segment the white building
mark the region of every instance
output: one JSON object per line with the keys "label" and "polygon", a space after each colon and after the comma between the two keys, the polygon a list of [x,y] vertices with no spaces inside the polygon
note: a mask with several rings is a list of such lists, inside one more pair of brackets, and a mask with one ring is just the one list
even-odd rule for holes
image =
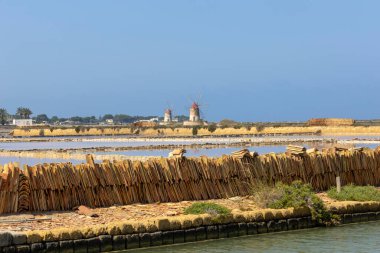
{"label": "white building", "polygon": [[114,123],[114,120],[112,119],[106,119],[106,124],[111,125],[115,124]]}
{"label": "white building", "polygon": [[33,124],[33,123],[32,119],[13,119],[13,125],[20,126],[20,127],[27,126],[32,126]]}

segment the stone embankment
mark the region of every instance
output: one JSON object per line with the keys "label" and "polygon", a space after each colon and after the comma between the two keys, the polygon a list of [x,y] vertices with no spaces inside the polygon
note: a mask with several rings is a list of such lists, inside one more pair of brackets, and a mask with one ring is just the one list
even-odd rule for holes
{"label": "stone embankment", "polygon": [[[287,231],[312,228],[319,226],[316,221],[312,219],[310,210],[306,208],[295,209],[290,208],[286,209],[267,209],[256,211],[234,212],[230,215],[216,217],[208,214],[196,215],[184,215],[172,217],[159,217],[154,219],[137,222],[118,222],[89,227],[71,228],[66,229],[38,230],[23,232],[14,232],[4,231],[0,232],[0,250],[4,253],[12,252],[29,253],[49,252],[80,253],[89,252],[93,253],[126,250],[140,248],[159,246],[235,237]],[[342,224],[375,221],[380,221],[380,202],[338,202],[328,208],[334,213],[340,215]]]}
{"label": "stone embankment", "polygon": [[[380,126],[302,126],[272,127],[248,127],[234,128],[230,127],[224,128],[218,128],[214,131],[210,131],[207,127],[202,127],[196,130],[197,136],[233,136],[256,135],[380,135]],[[105,136],[128,135],[153,136],[194,136],[193,128],[180,127],[176,128],[137,128],[115,126],[115,127],[79,127],[60,128],[56,127],[20,128],[14,129],[11,134],[15,137],[38,137],[45,136],[49,137],[58,136]]]}

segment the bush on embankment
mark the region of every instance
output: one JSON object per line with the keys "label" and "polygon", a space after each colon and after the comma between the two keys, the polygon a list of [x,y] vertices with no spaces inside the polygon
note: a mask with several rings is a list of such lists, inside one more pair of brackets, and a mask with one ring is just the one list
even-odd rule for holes
{"label": "bush on embankment", "polygon": [[211,203],[202,202],[198,203],[194,203],[190,206],[185,209],[184,213],[187,214],[201,214],[220,215],[227,215],[231,214],[231,211],[227,208],[221,205],[215,204],[217,203]]}
{"label": "bush on embankment", "polygon": [[261,208],[267,208],[280,209],[293,207],[294,208],[309,208],[313,219],[317,221],[320,224],[329,225],[333,225],[339,222],[339,217],[328,211],[322,200],[317,196],[309,184],[305,184],[300,181],[295,181],[288,185],[282,183],[278,183],[274,186],[263,185],[253,186],[252,189],[253,198]]}
{"label": "bush on embankment", "polygon": [[342,188],[340,193],[338,193],[336,188],[335,187],[330,189],[327,193],[330,198],[335,199],[341,201],[380,201],[380,190],[372,186],[356,186],[351,184],[343,187]]}

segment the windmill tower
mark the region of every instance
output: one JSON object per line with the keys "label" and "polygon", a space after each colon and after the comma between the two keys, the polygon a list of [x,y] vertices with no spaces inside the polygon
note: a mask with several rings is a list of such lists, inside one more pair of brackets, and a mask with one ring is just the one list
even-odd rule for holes
{"label": "windmill tower", "polygon": [[198,102],[193,102],[189,110],[189,120],[184,122],[184,126],[201,126],[205,124],[201,118],[201,114],[200,105]]}
{"label": "windmill tower", "polygon": [[194,102],[193,102],[192,106],[190,108],[189,121],[192,122],[199,122],[200,120],[200,111],[198,103]]}
{"label": "windmill tower", "polygon": [[170,109],[166,109],[164,115],[164,123],[171,123],[172,121],[172,110]]}

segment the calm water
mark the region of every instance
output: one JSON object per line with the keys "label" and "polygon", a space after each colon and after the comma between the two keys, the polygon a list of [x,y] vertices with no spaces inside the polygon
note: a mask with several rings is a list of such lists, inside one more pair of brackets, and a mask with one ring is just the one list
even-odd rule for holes
{"label": "calm water", "polygon": [[359,253],[380,252],[380,222],[369,223],[355,224],[331,228],[320,228],[279,233],[234,238],[209,241],[180,245],[168,246],[129,251],[125,252],[144,253],[150,252],[161,253],[174,253],[178,252],[185,253],[240,253],[263,252],[271,253],[300,252],[305,253],[334,252]]}
{"label": "calm water", "polygon": [[74,138],[75,141],[50,141],[48,142],[44,141],[22,142],[0,142],[0,149],[9,150],[46,149],[64,149],[81,148],[104,147],[132,147],[154,145],[184,144],[194,144],[217,143],[233,143],[250,140],[255,141],[261,141],[265,140],[270,141],[274,139],[279,140],[303,139],[308,140],[321,140],[325,138],[316,136],[315,137],[305,136],[281,136],[277,137],[247,137],[243,138],[237,137],[193,138],[179,138],[175,139],[169,138],[170,139],[160,138],[112,138],[108,137],[90,138]]}
{"label": "calm water", "polygon": [[[234,151],[240,150],[244,147],[235,147],[231,148],[227,147],[225,148],[193,149],[186,149],[186,153],[185,155],[190,157],[206,155],[207,156],[221,156],[224,154],[230,154]],[[158,150],[130,150],[126,151],[106,152],[95,152],[95,154],[115,154],[131,156],[160,156],[167,157],[172,150],[164,149]],[[277,153],[281,152],[285,152],[287,146],[277,145],[279,146],[274,145],[270,146],[256,146],[246,148],[251,151],[255,151],[262,154],[273,152]]]}
{"label": "calm water", "polygon": [[[38,158],[26,157],[0,156],[0,164],[3,164],[13,162],[17,162],[21,165],[24,164],[32,165],[45,163],[64,162],[72,162],[73,164],[84,163],[86,162],[84,160],[68,159],[56,159]],[[163,149],[161,150],[134,150],[128,151],[106,152],[96,152],[93,154],[104,155],[110,154],[114,155],[137,156],[158,156],[167,157],[172,150]],[[203,155],[213,157],[218,157],[224,154],[229,154],[234,151],[241,149],[242,148],[217,148],[213,149],[187,149],[186,157],[198,157]],[[272,152],[284,152],[286,148],[285,146],[260,146],[256,147],[250,147],[249,150],[251,151],[255,151],[261,154]]]}
{"label": "calm water", "polygon": [[[175,144],[208,143],[227,143],[240,142],[242,138],[233,137],[229,138],[198,138],[178,139],[176,140],[159,138],[155,139],[150,138],[145,140],[142,138],[137,139],[117,138],[108,138],[89,138],[77,139],[77,141],[63,141],[43,142],[39,141],[31,142],[16,142],[12,143],[0,142],[0,149],[9,150],[45,149],[60,149],[79,148],[102,147],[123,147],[128,146],[132,147],[150,145]],[[86,161],[81,160],[67,159],[46,159],[23,157],[0,157],[0,164],[12,162],[18,162],[22,164],[34,165],[40,163],[63,162],[81,163]],[[234,151],[239,150],[246,147],[229,147],[225,148],[197,149],[187,149],[186,157],[195,157],[203,155],[213,157],[218,157],[224,154],[230,154]],[[115,152],[97,152],[94,154],[116,154],[128,156],[158,156],[167,157],[170,150],[164,148],[159,150],[134,150]],[[286,151],[286,146],[282,145],[272,145],[268,146],[252,146],[248,148],[251,151],[255,151],[260,154],[264,154],[272,152],[278,153]],[[326,137],[322,138],[349,139],[355,139],[353,138],[378,140],[380,136],[352,136],[348,137],[342,136],[332,136]],[[274,139],[298,139],[303,138],[307,139],[312,138],[314,139],[319,137],[301,136],[279,136]],[[356,146],[375,148],[379,144],[357,143]],[[319,143],[311,146],[321,149],[330,145]],[[266,139],[265,137],[252,137],[251,140]],[[302,145],[309,148],[310,146],[300,143]],[[268,139],[273,139],[273,137],[268,137]]]}

